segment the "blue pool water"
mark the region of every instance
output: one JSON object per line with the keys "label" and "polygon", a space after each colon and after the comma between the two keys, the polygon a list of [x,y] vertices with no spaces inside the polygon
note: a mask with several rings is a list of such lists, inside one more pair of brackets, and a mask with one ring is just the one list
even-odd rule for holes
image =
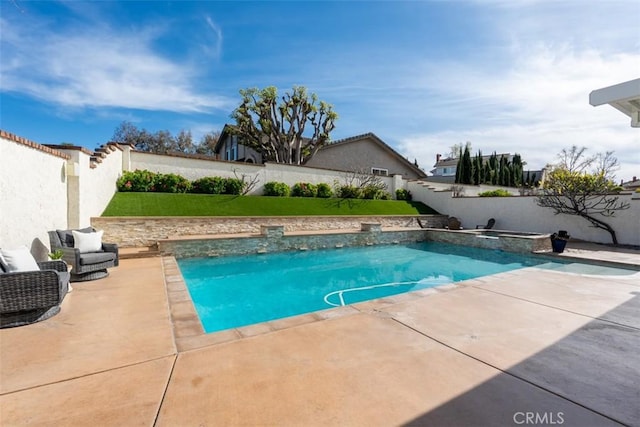
{"label": "blue pool water", "polygon": [[531,266],[563,271],[563,264],[533,257],[504,252],[438,243],[427,242],[408,245],[378,246],[214,258],[195,258],[179,259],[178,263],[205,331],[208,333],[393,295],[465,280]]}

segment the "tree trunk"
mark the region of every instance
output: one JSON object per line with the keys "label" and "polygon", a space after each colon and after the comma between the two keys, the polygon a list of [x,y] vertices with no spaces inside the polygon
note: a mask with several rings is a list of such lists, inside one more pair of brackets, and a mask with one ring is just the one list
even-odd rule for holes
{"label": "tree trunk", "polygon": [[618,242],[615,230],[608,224],[591,216],[586,214],[582,214],[583,217],[592,223],[594,227],[599,228],[605,230],[610,233],[612,240],[613,245],[618,245]]}

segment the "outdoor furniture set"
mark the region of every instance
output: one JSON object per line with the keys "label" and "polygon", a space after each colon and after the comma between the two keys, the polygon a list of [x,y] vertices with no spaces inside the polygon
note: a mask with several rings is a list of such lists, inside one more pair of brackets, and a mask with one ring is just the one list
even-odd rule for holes
{"label": "outdoor furniture set", "polygon": [[107,268],[118,266],[118,245],[101,242],[102,232],[89,227],[81,230],[58,230],[49,232],[51,251],[61,250],[63,254],[62,259],[42,262],[37,262],[26,246],[12,250],[0,249],[0,328],[7,328],[25,325],[47,319],[60,312],[60,307],[66,295],[70,290],[70,282],[93,280],[108,276]]}

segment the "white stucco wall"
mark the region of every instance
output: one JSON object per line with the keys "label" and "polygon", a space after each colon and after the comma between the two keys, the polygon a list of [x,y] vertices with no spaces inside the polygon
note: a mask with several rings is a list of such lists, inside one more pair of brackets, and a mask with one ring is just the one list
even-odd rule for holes
{"label": "white stucco wall", "polygon": [[49,245],[47,231],[58,228],[65,228],[67,221],[67,200],[66,159],[42,151],[0,136],[0,248],[13,248],[24,245],[31,248],[41,242],[47,246]]}
{"label": "white stucco wall", "polygon": [[238,162],[230,162],[214,160],[208,160],[166,155],[160,155],[135,151],[131,151],[131,155],[130,170],[147,170],[159,173],[172,173],[180,175],[189,180],[193,180],[207,176],[211,176],[234,177],[234,169],[237,173],[258,174],[263,172],[264,167],[260,165],[255,165]]}
{"label": "white stucco wall", "polygon": [[70,182],[73,182],[74,178],[78,180],[77,197],[71,198],[68,228],[82,228],[90,226],[90,217],[100,216],[116,192],[116,182],[122,172],[123,154],[122,149],[114,148],[98,163],[92,169],[90,160],[91,156],[87,152],[76,150],[61,150],[72,157],[69,162],[73,162],[73,167],[69,167]]}
{"label": "white stucco wall", "polygon": [[[172,156],[159,155],[132,151],[131,155],[130,170],[147,170],[159,173],[174,173],[191,180],[207,176],[236,177],[241,178],[243,174],[247,176],[247,180],[257,177],[256,185],[249,194],[258,195],[263,194],[264,184],[271,181],[284,182],[291,186],[299,182],[306,182],[314,184],[326,183],[332,186],[336,180],[340,184],[346,183],[345,178],[349,173],[339,171],[272,163],[256,165],[239,162],[230,162],[214,160],[206,160]],[[394,189],[392,177],[380,177],[390,191]]]}
{"label": "white stucco wall", "polygon": [[[453,198],[450,191],[435,191],[415,182],[410,182],[408,187],[413,195],[414,200],[421,201],[441,213],[456,217],[460,219],[464,228],[473,228],[477,225],[484,225],[490,217],[496,219],[495,229],[526,231],[545,233],[550,233],[566,229],[573,238],[600,243],[611,243],[610,234],[604,230],[593,228],[587,220],[572,215],[555,215],[552,209],[537,206],[535,196],[501,197],[463,197]],[[613,227],[621,244],[640,245],[640,199],[632,199],[632,195],[619,196],[630,203],[630,209],[616,212],[615,217],[603,219]],[[464,194],[472,192],[470,187]]]}

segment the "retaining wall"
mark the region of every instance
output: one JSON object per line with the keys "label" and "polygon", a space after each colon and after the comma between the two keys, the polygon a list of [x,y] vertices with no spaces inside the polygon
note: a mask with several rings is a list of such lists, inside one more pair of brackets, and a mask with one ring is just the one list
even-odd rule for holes
{"label": "retaining wall", "polygon": [[[228,234],[255,234],[260,233],[260,226],[273,226],[284,225],[284,232],[297,232],[331,230],[357,230],[361,228],[361,223],[379,223],[384,228],[415,228],[419,227],[416,220],[417,216],[312,216],[300,217],[290,216],[288,217],[95,217],[91,219],[91,224],[96,228],[104,230],[104,240],[110,242],[117,243],[123,247],[135,247],[155,245],[157,241],[182,236],[218,236]],[[440,215],[419,216],[424,226],[440,228],[444,227],[447,217]]]}

